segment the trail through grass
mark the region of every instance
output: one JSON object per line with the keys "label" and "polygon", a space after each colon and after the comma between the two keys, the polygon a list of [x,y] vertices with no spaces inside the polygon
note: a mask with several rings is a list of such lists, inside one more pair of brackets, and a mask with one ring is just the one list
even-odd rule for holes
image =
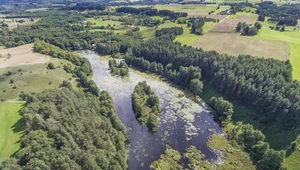
{"label": "trail through grass", "polygon": [[13,155],[16,151],[18,151],[20,147],[19,144],[19,140],[23,133],[24,133],[25,127],[25,121],[19,113],[20,108],[21,109],[22,105],[17,103],[0,103],[0,155],[0,162],[8,158]]}

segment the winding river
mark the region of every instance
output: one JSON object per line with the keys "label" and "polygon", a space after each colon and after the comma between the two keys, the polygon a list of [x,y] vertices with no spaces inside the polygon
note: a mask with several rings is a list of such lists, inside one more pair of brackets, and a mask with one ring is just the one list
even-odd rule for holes
{"label": "winding river", "polygon": [[[219,157],[206,147],[206,142],[209,136],[214,133],[222,133],[221,129],[218,124],[214,121],[205,104],[198,104],[185,97],[178,97],[184,93],[168,83],[162,81],[158,78],[135,70],[130,70],[128,78],[122,79],[119,77],[115,77],[110,75],[107,59],[101,59],[97,54],[92,52],[93,53],[82,53],[83,57],[88,58],[91,63],[93,72],[93,79],[97,85],[101,90],[107,90],[113,98],[118,116],[127,128],[128,143],[127,147],[129,156],[129,169],[132,170],[149,169],[150,164],[155,160],[159,159],[159,157],[165,150],[167,144],[181,153],[184,153],[187,147],[194,145],[204,153],[209,161],[214,163]],[[131,102],[131,95],[137,83],[145,80],[149,86],[150,85],[153,90],[160,98],[162,112],[160,113],[159,118],[158,130],[154,133],[150,132],[146,126],[138,123],[133,112]]]}

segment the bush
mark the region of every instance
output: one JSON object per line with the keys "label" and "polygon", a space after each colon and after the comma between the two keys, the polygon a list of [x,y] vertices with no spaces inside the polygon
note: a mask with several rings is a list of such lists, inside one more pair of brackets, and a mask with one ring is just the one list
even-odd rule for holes
{"label": "bush", "polygon": [[55,69],[55,65],[51,62],[49,64],[48,62],[47,68],[52,70]]}

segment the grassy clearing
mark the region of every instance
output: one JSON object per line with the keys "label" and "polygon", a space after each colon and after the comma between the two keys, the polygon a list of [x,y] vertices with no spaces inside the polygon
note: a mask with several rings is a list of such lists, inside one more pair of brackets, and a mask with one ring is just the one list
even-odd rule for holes
{"label": "grassy clearing", "polygon": [[222,165],[216,164],[217,168],[218,169],[222,169],[226,170],[233,169],[255,170],[256,169],[251,160],[248,154],[244,152],[240,149],[231,145],[225,137],[224,135],[220,134],[216,135],[212,135],[208,141],[207,144],[209,148],[215,149],[221,151],[224,157],[224,162]]}
{"label": "grassy clearing", "polygon": [[21,104],[13,103],[0,103],[0,137],[1,135],[0,142],[0,162],[8,158],[13,155],[16,151],[18,151],[20,147],[19,144],[19,140],[23,133],[24,133],[25,127],[25,122],[21,115],[19,115],[19,109],[20,111],[22,105]]}
{"label": "grassy clearing", "polygon": [[[4,100],[14,99],[18,97],[21,91],[28,92],[40,92],[44,90],[44,89],[57,88],[59,87],[63,80],[70,80],[75,89],[77,83],[70,73],[66,73],[64,69],[63,70],[63,65],[69,64],[73,66],[70,62],[64,60],[58,59],[52,59],[50,60],[57,68],[53,70],[47,70],[47,63],[43,64],[26,65],[0,69],[0,98]],[[10,71],[12,75],[6,75]]]}
{"label": "grassy clearing", "polygon": [[32,64],[45,63],[48,61],[49,61],[50,57],[39,53],[34,53],[33,50],[33,44],[26,44],[28,45],[23,45],[18,47],[5,49],[1,49],[0,52],[0,68],[4,68],[16,66],[21,65],[28,65]]}
{"label": "grassy clearing", "polygon": [[287,31],[283,32],[278,31],[269,29],[268,26],[273,25],[266,22],[264,24],[263,22],[263,27],[259,33],[255,36],[252,38],[260,39],[271,40],[275,40],[287,43],[289,44],[289,52],[288,56],[290,60],[293,67],[293,78],[300,81],[300,67],[299,69],[300,63],[300,37],[300,30],[298,29],[294,30],[295,27],[287,27]]}

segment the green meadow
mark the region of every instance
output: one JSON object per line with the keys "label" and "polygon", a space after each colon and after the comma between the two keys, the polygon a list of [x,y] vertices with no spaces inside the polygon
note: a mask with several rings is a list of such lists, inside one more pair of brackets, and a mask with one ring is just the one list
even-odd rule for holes
{"label": "green meadow", "polygon": [[[51,70],[47,69],[47,63],[43,64],[38,64],[18,66],[0,69],[0,99],[5,100],[13,99],[18,98],[21,91],[27,92],[40,92],[46,89],[54,88],[58,88],[60,84],[61,84],[63,80],[67,80],[71,82],[74,88],[76,85],[76,81],[70,73],[66,73],[62,66],[70,64],[72,66],[70,62],[64,60],[58,59],[51,59],[50,61],[55,65],[56,69]],[[11,73],[10,75],[7,73]]]}
{"label": "green meadow", "polygon": [[20,146],[19,141],[20,138],[24,132],[25,128],[25,122],[21,115],[19,113],[20,108],[21,110],[22,104],[16,103],[0,103],[0,137],[1,135],[0,142],[0,162],[5,159],[11,157],[15,152],[19,150]]}

